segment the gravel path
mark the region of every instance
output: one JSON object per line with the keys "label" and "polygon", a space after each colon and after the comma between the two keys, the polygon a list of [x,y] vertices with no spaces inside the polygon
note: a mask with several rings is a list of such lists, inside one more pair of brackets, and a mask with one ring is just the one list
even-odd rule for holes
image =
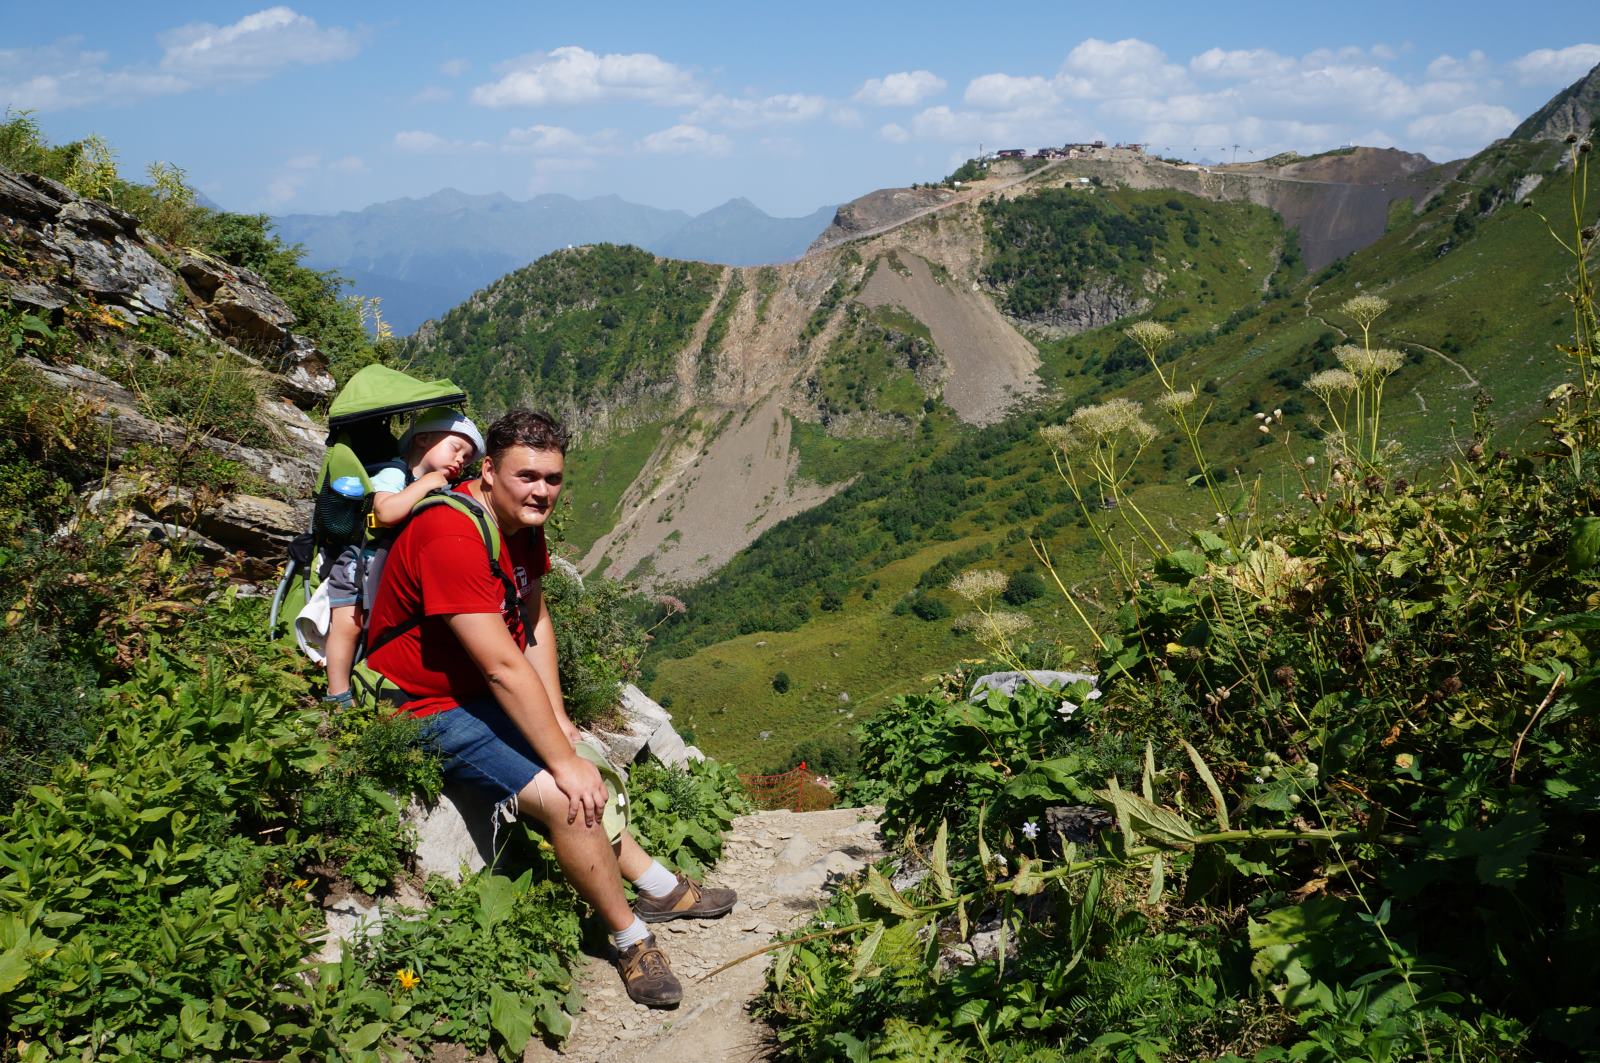
{"label": "gravel path", "polygon": [[770,1037],[764,1025],[749,1015],[746,1007],[762,987],[766,958],[753,959],[705,981],[704,976],[718,966],[768,944],[775,934],[798,926],[821,904],[829,881],[854,873],[883,854],[873,809],[838,809],[811,813],[764,812],[738,818],[726,836],[724,858],[708,877],[708,884],[737,888],[740,899],[733,911],[721,919],[700,922],[680,921],[658,924],[655,931],[685,989],[684,1003],[672,1011],[653,1011],[629,1001],[611,963],[591,956],[579,974],[587,1002],[567,1043],[558,1052],[534,1042],[524,1060],[573,1060],[598,1063],[647,1060],[651,1063],[749,1063],[770,1058]]}

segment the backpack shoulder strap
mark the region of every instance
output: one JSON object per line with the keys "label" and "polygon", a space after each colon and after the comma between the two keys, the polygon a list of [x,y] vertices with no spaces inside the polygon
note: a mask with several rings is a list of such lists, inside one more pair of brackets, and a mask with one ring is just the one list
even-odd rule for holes
{"label": "backpack shoulder strap", "polygon": [[[471,518],[479,531],[485,546],[488,565],[492,575],[500,582],[504,592],[504,612],[520,614],[529,643],[534,641],[533,629],[513,580],[504,571],[500,564],[502,540],[497,523],[482,504],[466,493],[445,488],[441,488],[431,492],[414,505],[407,519],[407,523],[423,510],[440,506],[447,506]],[[371,642],[358,656],[363,659],[393,640],[420,625],[422,617],[413,616],[386,631],[376,640]]]}

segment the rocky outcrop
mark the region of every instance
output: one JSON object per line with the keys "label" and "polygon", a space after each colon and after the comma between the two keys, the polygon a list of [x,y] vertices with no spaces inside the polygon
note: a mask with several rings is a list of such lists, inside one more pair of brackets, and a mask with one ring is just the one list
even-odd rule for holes
{"label": "rocky outcrop", "polygon": [[1123,318],[1143,312],[1150,304],[1148,299],[1137,295],[1112,282],[1090,283],[1077,290],[1064,293],[1056,306],[1043,313],[1026,318],[1022,323],[1059,335],[1072,335],[1111,324]]}
{"label": "rocky outcrop", "polygon": [[809,250],[817,251],[909,218],[957,198],[959,193],[939,186],[915,189],[899,188],[878,190],[856,199],[839,207],[830,226],[817,237]]}
{"label": "rocky outcrop", "polygon": [[271,438],[260,446],[246,446],[150,416],[133,391],[99,371],[109,365],[51,364],[25,359],[48,383],[86,399],[110,440],[109,461],[115,469],[138,447],[199,448],[235,462],[279,497],[236,495],[218,500],[175,490],[152,496],[114,473],[91,493],[91,504],[101,507],[113,501],[133,501],[132,524],[153,536],[185,539],[211,560],[242,552],[246,578],[270,579],[291,538],[309,525],[309,506],[284,500],[306,497],[311,493],[327,429],[304,412],[327,399],[336,386],[314,341],[293,332],[294,315],[259,275],[194,250],[176,248],[141,228],[135,215],[84,197],[47,178],[0,169],[0,239],[11,251],[0,263],[0,298],[60,326],[91,333],[81,349],[103,351],[108,364],[120,357],[158,360],[179,355],[152,347],[128,326],[156,320],[180,336],[222,351],[266,385],[256,418]]}
{"label": "rocky outcrop", "polygon": [[1510,135],[1510,139],[1525,140],[1563,140],[1569,135],[1581,137],[1589,134],[1600,114],[1600,65],[1597,65],[1583,78],[1563,90],[1517,127]]}
{"label": "rocky outcrop", "polygon": [[152,317],[198,333],[285,374],[283,394],[306,407],[327,398],[336,388],[323,357],[310,340],[292,333],[294,318],[287,305],[256,274],[193,250],[176,248],[141,228],[135,216],[104,203],[82,197],[57,181],[0,168],[0,236],[14,251],[0,267],[0,298],[52,317],[67,307],[89,304],[128,324]]}

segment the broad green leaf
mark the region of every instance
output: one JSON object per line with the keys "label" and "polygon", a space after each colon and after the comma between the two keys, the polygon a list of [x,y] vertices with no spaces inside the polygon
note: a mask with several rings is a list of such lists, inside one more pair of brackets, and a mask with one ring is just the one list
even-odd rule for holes
{"label": "broad green leaf", "polygon": [[934,843],[930,866],[931,873],[940,900],[950,900],[954,894],[953,885],[948,867],[947,851],[948,847],[948,822],[941,820]]}
{"label": "broad green leaf", "polygon": [[1144,752],[1144,765],[1141,780],[1141,791],[1146,801],[1154,803],[1155,799],[1154,790],[1154,779],[1156,772],[1152,741],[1147,739]]}
{"label": "broad green leaf", "polygon": [[1154,905],[1160,902],[1165,887],[1165,875],[1164,860],[1162,854],[1158,853],[1153,856],[1151,867],[1151,882],[1146,900],[1148,904]]}
{"label": "broad green leaf", "polygon": [[1185,739],[1182,744],[1197,772],[1211,795],[1217,815],[1218,830],[1227,831],[1231,829],[1225,801],[1220,787],[1208,766],[1196,748]]}
{"label": "broad green leaf", "polygon": [[867,877],[866,891],[876,902],[896,915],[906,919],[917,918],[921,913],[919,909],[905,900],[895,889],[891,883],[875,868],[869,868]]}
{"label": "broad green leaf", "polygon": [[532,1033],[534,1022],[530,1001],[520,995],[512,993],[498,986],[490,986],[489,991],[490,1001],[489,1016],[491,1025],[513,1052],[521,1053]]}
{"label": "broad green leaf", "polygon": [[885,926],[882,922],[878,922],[863,942],[859,945],[853,969],[853,978],[859,980],[864,976],[870,966],[884,935]]}
{"label": "broad green leaf", "polygon": [[343,1047],[348,1051],[359,1051],[370,1048],[381,1036],[387,1028],[387,1023],[376,1021],[365,1024],[344,1040]]}
{"label": "broad green leaf", "polygon": [[1186,850],[1193,847],[1195,832],[1185,819],[1141,797],[1118,788],[1112,778],[1110,789],[1098,792],[1100,797],[1112,805],[1118,815],[1119,825],[1126,823],[1124,834],[1130,829],[1153,844]]}

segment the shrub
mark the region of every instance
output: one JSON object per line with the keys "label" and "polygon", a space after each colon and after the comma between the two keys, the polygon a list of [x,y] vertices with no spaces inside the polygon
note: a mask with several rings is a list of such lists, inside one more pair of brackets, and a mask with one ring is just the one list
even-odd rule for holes
{"label": "shrub", "polygon": [[783,671],[779,671],[772,676],[771,685],[773,690],[779,694],[786,694],[790,689],[791,681],[787,673]]}

